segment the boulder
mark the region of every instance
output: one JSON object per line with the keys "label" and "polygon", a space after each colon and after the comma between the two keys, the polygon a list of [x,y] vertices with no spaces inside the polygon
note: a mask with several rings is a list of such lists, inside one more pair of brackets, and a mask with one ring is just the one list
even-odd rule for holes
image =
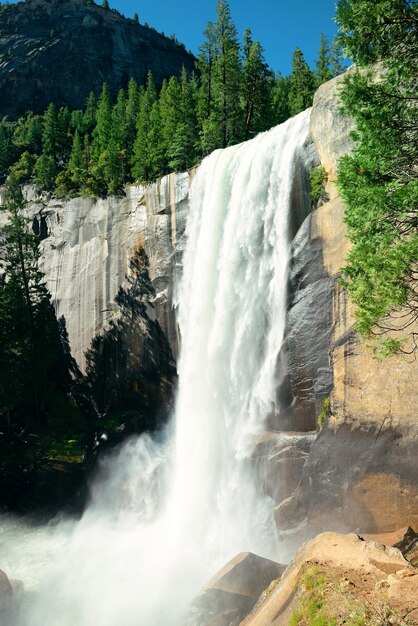
{"label": "boulder", "polygon": [[[391,615],[391,624],[404,624],[403,616],[418,606],[418,571],[407,562],[398,549],[381,545],[372,541],[364,541],[354,534],[345,535],[328,532],[318,536],[301,547],[280,581],[270,593],[261,598],[249,616],[242,622],[242,626],[287,626],[296,613],[301,621],[305,611],[318,611],[322,616],[322,623],[328,623],[327,618],[333,619],[338,623],[345,623],[352,620],[355,615],[362,615],[364,623],[374,623],[371,618],[380,611],[386,615]],[[309,604],[310,599],[315,601]]]}
{"label": "boulder", "polygon": [[245,616],[250,612],[263,590],[267,588],[271,582],[281,576],[286,567],[268,559],[256,555],[252,553],[240,553],[225,565],[207,584],[194,601],[186,624],[199,624],[199,626],[234,626],[240,623]]}

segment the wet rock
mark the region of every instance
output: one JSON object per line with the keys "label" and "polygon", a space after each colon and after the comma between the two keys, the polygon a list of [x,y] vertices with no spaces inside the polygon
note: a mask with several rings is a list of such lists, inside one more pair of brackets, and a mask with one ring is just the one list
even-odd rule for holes
{"label": "wet rock", "polygon": [[277,433],[269,431],[265,431],[257,437],[252,457],[259,481],[263,486],[264,491],[278,504],[293,494],[297,489],[300,482],[304,465],[308,457],[310,448],[316,437],[316,433],[297,433],[287,432]]}
{"label": "wet rock", "polygon": [[285,571],[285,566],[251,553],[241,553],[224,566],[207,584],[199,596],[194,600],[187,624],[198,624],[202,626],[235,626],[245,617],[254,606],[263,590],[267,588],[273,579],[277,579]]}

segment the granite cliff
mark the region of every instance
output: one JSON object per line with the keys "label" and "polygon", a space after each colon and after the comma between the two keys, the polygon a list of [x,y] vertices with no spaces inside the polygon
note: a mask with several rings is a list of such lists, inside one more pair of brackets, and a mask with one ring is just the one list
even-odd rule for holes
{"label": "granite cliff", "polygon": [[74,109],[83,107],[91,90],[98,94],[103,83],[107,83],[113,95],[133,77],[140,85],[145,82],[148,71],[152,71],[155,82],[159,85],[165,77],[179,75],[183,66],[190,70],[194,70],[194,58],[182,45],[150,28],[124,17],[119,13],[82,0],[29,0],[0,8],[0,117],[7,115],[13,119],[29,110],[41,114],[51,101],[59,106],[66,105]]}

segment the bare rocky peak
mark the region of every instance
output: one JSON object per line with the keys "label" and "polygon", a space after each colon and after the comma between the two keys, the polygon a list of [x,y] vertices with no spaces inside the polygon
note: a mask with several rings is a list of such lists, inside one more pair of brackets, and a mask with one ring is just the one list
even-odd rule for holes
{"label": "bare rocky peak", "polygon": [[0,8],[0,118],[4,115],[14,118],[27,111],[42,112],[51,101],[57,104],[78,108],[83,107],[90,91],[98,92],[105,81],[113,94],[126,85],[132,76],[140,84],[145,82],[148,71],[152,71],[156,83],[161,83],[164,78],[180,74],[183,65],[191,71],[194,67],[194,58],[182,45],[154,30],[123,16],[115,10],[104,8],[86,0],[28,0]]}

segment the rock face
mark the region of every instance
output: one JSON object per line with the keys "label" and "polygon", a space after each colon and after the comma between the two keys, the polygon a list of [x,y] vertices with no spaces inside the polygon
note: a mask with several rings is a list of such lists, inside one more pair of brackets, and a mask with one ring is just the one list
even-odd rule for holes
{"label": "rock face", "polygon": [[[242,626],[287,626],[296,612],[299,617],[298,623],[303,623],[304,610],[315,611],[322,614],[322,623],[329,623],[325,617],[334,619],[337,624],[352,620],[357,615],[364,617],[362,623],[384,623],[376,620],[380,613],[390,618],[390,624],[405,624],[404,617],[408,612],[411,620],[416,617],[418,610],[418,571],[406,561],[398,549],[384,546],[375,542],[362,540],[354,534],[344,535],[327,532],[303,545],[275,588],[258,602],[252,613],[242,622]],[[308,605],[309,598],[315,599],[317,603]]]}
{"label": "rock face", "polygon": [[[337,282],[349,248],[344,221],[344,207],[333,182],[338,158],[352,148],[347,120],[338,111],[338,78],[320,87],[315,97],[311,120],[311,132],[322,164],[329,174],[328,192],[331,199],[310,216],[308,251],[319,245],[321,250],[323,279],[313,284],[312,302],[324,301],[322,284],[329,286],[323,309],[325,324],[318,323],[320,344],[324,354],[327,341],[331,374],[326,367],[326,389],[330,390],[332,416],[328,419],[312,446],[303,471],[301,484],[293,496],[280,505],[278,513],[281,528],[289,530],[293,526],[298,533],[304,523],[311,533],[329,528],[377,533],[389,531],[409,524],[417,526],[418,520],[418,458],[416,454],[418,431],[416,412],[418,401],[418,360],[397,357],[379,361],[373,358],[373,353],[354,331],[354,315],[350,304]],[[300,325],[315,332],[315,324],[311,326],[309,314],[299,320]],[[302,335],[301,368],[307,367],[303,353],[306,343]],[[307,377],[302,375],[302,385],[307,386]],[[320,307],[317,311],[320,321]]]}
{"label": "rock face", "polygon": [[202,592],[194,601],[187,623],[191,625],[199,624],[201,626],[227,626],[238,625],[254,606],[260,595],[272,582],[282,575],[287,567],[270,560],[251,553],[241,553],[228,562],[207,584]]}
{"label": "rock face", "polygon": [[152,71],[154,79],[158,84],[171,75],[180,75],[182,66],[191,71],[194,67],[194,57],[174,41],[152,29],[136,23],[115,11],[81,0],[29,0],[0,8],[0,117],[7,115],[13,119],[28,110],[38,113],[42,112],[50,102],[75,108],[83,107],[90,91],[99,92],[105,81],[114,95],[121,87],[125,87],[132,76],[140,84],[145,82],[148,70]]}
{"label": "rock face", "polygon": [[188,173],[168,176],[149,186],[130,186],[124,198],[110,197],[104,200],[77,198],[67,201],[60,201],[54,198],[41,200],[36,198],[33,189],[27,188],[28,212],[36,228],[42,225],[45,237],[42,242],[42,266],[58,317],[64,315],[72,353],[80,367],[84,368],[84,353],[89,347],[94,336],[102,330],[113,316],[116,309],[114,300],[120,286],[126,285],[126,278],[130,271],[130,262],[137,250],[143,246],[148,256],[150,278],[155,290],[154,315],[168,338],[174,357],[177,352],[177,330],[172,302],[177,270],[180,262],[188,207],[189,177]]}

